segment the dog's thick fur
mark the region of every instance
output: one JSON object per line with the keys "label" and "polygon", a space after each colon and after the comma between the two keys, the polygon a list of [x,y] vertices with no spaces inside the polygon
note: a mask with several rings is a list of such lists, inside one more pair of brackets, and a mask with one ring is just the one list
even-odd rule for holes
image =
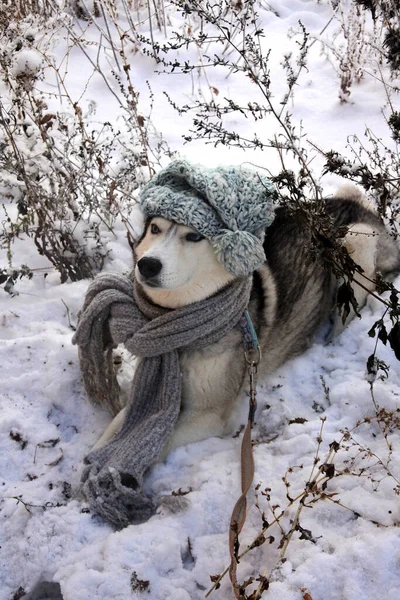
{"label": "dog's thick fur", "polygon": [[[253,276],[253,286],[249,309],[259,340],[263,356],[259,371],[261,375],[275,370],[284,362],[302,352],[308,347],[320,326],[331,318],[339,282],[331,273],[322,259],[312,251],[303,228],[282,208],[278,208],[274,222],[267,230],[264,245],[267,261]],[[189,234],[194,232],[191,228],[160,218],[154,218],[147,223],[144,234],[137,244],[135,276],[151,300],[158,305],[174,308],[204,299],[232,281],[233,277],[218,262],[208,240],[193,241]],[[236,328],[218,342],[204,349],[183,351],[180,357],[182,373],[182,407],[177,427],[163,455],[181,445],[226,433],[226,424],[241,391],[246,371],[241,332]],[[343,186],[334,199],[326,200],[326,211],[331,217],[335,227],[348,227],[343,242],[351,257],[363,270],[363,284],[372,291],[377,272],[386,277],[400,273],[400,255],[394,240],[387,234],[377,214],[367,206],[365,198],[354,186]],[[121,426],[124,414],[123,409],[112,422],[95,447],[101,446],[110,439]],[[354,291],[359,307],[364,304],[368,291],[354,284]],[[144,268],[149,258],[161,264],[160,271],[154,275]],[[341,318],[335,317],[332,328],[334,334],[339,333],[342,327]]]}

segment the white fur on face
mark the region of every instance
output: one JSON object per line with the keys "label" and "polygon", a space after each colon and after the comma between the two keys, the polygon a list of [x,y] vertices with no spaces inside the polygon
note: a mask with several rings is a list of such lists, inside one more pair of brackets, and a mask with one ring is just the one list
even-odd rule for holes
{"label": "white fur on face", "polygon": [[[197,233],[192,228],[174,223],[161,217],[156,217],[151,220],[145,235],[136,247],[136,255],[137,261],[145,257],[157,259],[163,264],[160,274],[148,285],[136,265],[135,276],[153,302],[161,306],[173,308],[187,305],[210,296],[235,278],[218,261],[210,243],[206,238],[198,242],[188,241],[185,236],[189,233]],[[160,233],[152,233],[151,228],[152,223],[160,229]]]}

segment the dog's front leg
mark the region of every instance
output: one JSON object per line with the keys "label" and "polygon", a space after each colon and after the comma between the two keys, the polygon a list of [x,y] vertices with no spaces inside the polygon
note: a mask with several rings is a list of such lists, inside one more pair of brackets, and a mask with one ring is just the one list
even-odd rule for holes
{"label": "dog's front leg", "polygon": [[103,434],[93,447],[92,451],[96,450],[102,447],[113,438],[115,434],[119,431],[123,423],[125,417],[126,407],[117,414],[108,426]]}
{"label": "dog's front leg", "polygon": [[165,447],[160,458],[163,460],[170,452],[180,446],[203,440],[209,437],[222,436],[224,431],[224,421],[221,414],[209,410],[205,410],[201,412],[189,412],[182,414],[175,429]]}
{"label": "dog's front leg", "polygon": [[[167,443],[160,458],[163,460],[169,452],[180,446],[190,443],[203,440],[208,437],[223,435],[224,423],[221,415],[208,411],[204,411],[200,413],[189,413],[180,418],[174,431]],[[123,408],[110,423],[101,437],[92,448],[92,452],[102,447],[112,439],[122,426],[125,415],[126,408]]]}

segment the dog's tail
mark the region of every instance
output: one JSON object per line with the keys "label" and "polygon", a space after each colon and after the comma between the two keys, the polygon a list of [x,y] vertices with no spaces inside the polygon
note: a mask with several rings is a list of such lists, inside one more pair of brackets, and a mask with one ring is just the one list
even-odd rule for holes
{"label": "dog's tail", "polygon": [[347,226],[350,230],[346,236],[345,245],[350,241],[350,246],[354,245],[354,237],[358,232],[359,236],[367,236],[370,242],[358,240],[357,246],[370,246],[369,251],[374,253],[375,272],[388,280],[393,280],[400,272],[400,252],[396,241],[387,231],[380,217],[372,203],[359,188],[352,184],[346,183],[338,189],[334,197],[327,200],[327,211],[333,218],[336,226]]}
{"label": "dog's tail", "polygon": [[[365,304],[369,291],[373,291],[376,286],[376,276],[380,275],[387,280],[393,280],[400,272],[400,252],[395,240],[387,231],[378,213],[372,204],[360,189],[353,185],[346,184],[339,189],[334,198],[328,199],[326,204],[328,213],[331,217],[336,227],[347,227],[347,232],[342,241],[350,256],[362,271],[355,273],[354,282],[352,286],[355,299],[359,308]],[[337,335],[344,327],[342,320],[335,316],[331,335]],[[353,308],[348,319],[353,317]]]}
{"label": "dog's tail", "polygon": [[369,210],[376,211],[372,206],[371,202],[366,197],[362,190],[355,185],[351,183],[346,182],[338,189],[334,197],[336,199],[348,200],[350,201],[357,202]]}

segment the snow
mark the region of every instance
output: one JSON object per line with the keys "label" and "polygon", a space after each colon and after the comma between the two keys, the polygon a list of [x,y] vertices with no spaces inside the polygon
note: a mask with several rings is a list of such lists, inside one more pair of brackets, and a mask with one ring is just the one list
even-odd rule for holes
{"label": "snow", "polygon": [[[240,488],[240,437],[214,438],[179,448],[151,470],[145,488],[161,502],[157,513],[148,522],[116,532],[87,510],[87,505],[73,495],[78,488],[83,458],[104,430],[111,417],[87,403],[80,378],[77,351],[71,344],[72,330],[89,281],[61,284],[44,257],[37,256],[32,244],[22,237],[13,247],[13,263],[36,267],[33,278],[16,282],[17,297],[0,290],[0,363],[2,367],[0,431],[0,600],[12,600],[20,587],[29,595],[43,581],[59,583],[64,600],[123,600],[147,597],[153,600],[201,600],[211,585],[210,576],[221,573],[228,564],[228,521]],[[400,478],[400,437],[398,425],[387,436],[393,450],[388,464],[389,448],[377,423],[365,366],[376,342],[366,334],[384,310],[378,300],[370,297],[362,312],[339,337],[326,346],[320,339],[304,354],[258,384],[258,408],[254,451],[259,503],[268,521],[272,521],[271,507],[284,514],[280,525],[288,531],[298,505],[288,507],[287,490],[292,498],[302,493],[312,470],[317,450],[323,462],[333,441],[341,442],[344,429],[352,430],[355,442],[343,440],[335,461],[336,471],[351,470],[330,480],[325,491],[332,499],[321,499],[302,510],[299,521],[302,528],[310,530],[314,541],[300,538],[300,531],[295,532],[286,552],[286,561],[277,568],[281,531],[276,524],[265,533],[276,538],[244,555],[239,565],[239,579],[271,573],[270,586],[262,597],[283,600],[301,600],[306,589],[313,600],[398,599],[400,588],[400,510],[398,482]],[[302,120],[308,138],[321,148],[343,151],[350,133],[362,137],[366,124],[384,139],[388,134],[380,109],[385,100],[383,87],[372,77],[352,86],[349,104],[338,103],[339,83],[333,66],[320,54],[319,44],[312,45],[306,74],[302,75],[291,109],[297,123]],[[150,81],[155,100],[151,120],[174,152],[205,165],[251,163],[276,172],[282,167],[275,150],[245,151],[207,145],[201,140],[183,146],[182,137],[190,128],[190,114],[177,116],[162,94],[164,90],[182,105],[193,97],[190,76],[157,74],[154,60],[132,51],[131,60],[141,104],[145,108],[149,99],[146,80]],[[285,82],[280,63],[284,52],[295,43],[286,36],[290,28],[296,28],[299,18],[313,35],[318,35],[331,17],[329,5],[307,0],[278,0],[273,5],[279,16],[265,8],[260,11],[267,33],[265,44],[272,46],[271,66],[275,97],[283,93]],[[118,106],[97,74],[84,89],[93,70],[76,47],[69,56],[68,79],[73,98],[96,108],[95,120],[122,125]],[[388,379],[374,382],[374,395],[378,406],[392,412],[400,408],[400,366],[390,349],[380,344],[377,355],[391,367]],[[126,272],[132,265],[124,228],[116,224],[116,237],[108,236],[105,269]],[[220,68],[208,72],[211,84],[227,97],[257,101],[254,85],[227,78]],[[241,537],[242,550],[260,533],[262,526],[253,488],[249,495],[249,515]],[[18,69],[32,71],[40,67],[39,57],[31,48],[18,54]],[[257,135],[262,139],[272,138],[278,127],[270,118],[257,122]],[[127,387],[134,368],[134,361],[124,352],[121,378]],[[226,576],[211,598],[234,598]],[[182,17],[169,8],[169,32],[182,26]],[[337,177],[327,176],[321,181],[329,194],[340,184]],[[246,420],[246,397],[236,418],[236,430]],[[97,40],[99,33],[93,26],[84,33],[88,39]],[[233,123],[238,131],[249,133],[250,123]],[[138,233],[141,225],[138,215],[130,217]],[[61,58],[66,47],[61,43],[53,52]],[[288,491],[282,479],[290,466]],[[313,166],[320,168],[324,160],[317,154]],[[207,87],[200,76],[194,87]],[[321,417],[325,419],[318,451]],[[260,492],[270,487],[270,501]],[[116,85],[105,62],[110,84]],[[7,265],[5,251],[0,264]],[[87,48],[95,57],[98,49]]]}
{"label": "snow", "polygon": [[16,76],[20,76],[24,74],[33,74],[37,72],[40,68],[43,60],[39,53],[33,49],[23,49],[16,53],[15,61],[13,67],[13,72]]}

